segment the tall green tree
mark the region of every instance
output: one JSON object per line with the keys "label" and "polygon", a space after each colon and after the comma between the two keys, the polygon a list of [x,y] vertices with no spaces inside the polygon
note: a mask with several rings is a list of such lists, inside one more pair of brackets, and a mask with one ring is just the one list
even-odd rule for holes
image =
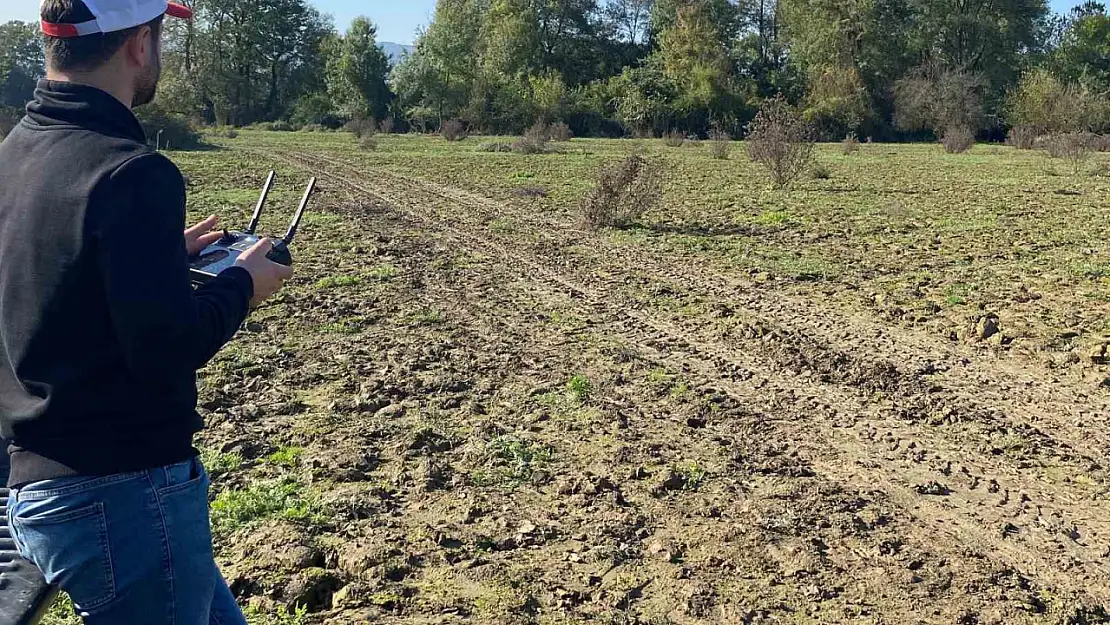
{"label": "tall green tree", "polygon": [[0,106],[21,107],[31,99],[36,82],[45,72],[45,68],[41,35],[36,25],[19,21],[10,21],[0,26]]}
{"label": "tall green tree", "polygon": [[383,50],[378,45],[376,37],[377,27],[366,17],[357,17],[352,22],[345,36],[331,39],[326,47],[326,62],[327,92],[333,104],[342,115],[349,118],[364,117],[383,119],[387,113],[391,97],[386,81],[389,70],[389,61]]}
{"label": "tall green tree", "polygon": [[1088,2],[1075,8],[1068,22],[1059,46],[1055,52],[1051,63],[1056,73],[1067,81],[1079,83],[1088,89],[1110,99],[1110,17],[1104,4],[1096,2]]}

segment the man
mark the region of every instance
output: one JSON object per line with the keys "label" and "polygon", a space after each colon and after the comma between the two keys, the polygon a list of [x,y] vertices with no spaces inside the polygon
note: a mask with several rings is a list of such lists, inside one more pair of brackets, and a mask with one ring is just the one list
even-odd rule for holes
{"label": "man", "polygon": [[92,625],[225,625],[246,622],[214,563],[207,506],[208,479],[191,443],[203,424],[196,411],[196,372],[231,338],[250,310],[278,290],[292,271],[265,258],[273,242],[263,239],[230,268],[196,291],[190,287],[186,260],[216,238],[214,217],[184,233],[185,186],[173,162],[151,150],[131,108],[151,101],[159,80],[162,15],[189,18],[189,9],[163,0],[42,0],[41,13],[48,70],[22,120],[0,146],[0,436],[10,441],[9,516],[20,552],[69,594],[85,623]]}

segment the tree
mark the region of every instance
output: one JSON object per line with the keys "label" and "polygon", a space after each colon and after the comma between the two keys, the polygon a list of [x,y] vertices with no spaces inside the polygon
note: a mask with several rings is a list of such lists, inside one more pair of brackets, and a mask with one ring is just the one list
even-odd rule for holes
{"label": "tree", "polygon": [[376,41],[376,27],[368,18],[358,17],[353,20],[345,36],[330,38],[325,46],[327,92],[335,108],[346,118],[359,118],[370,117],[380,120],[386,116],[391,96],[386,80],[389,70],[389,60]]}
{"label": "tree", "polygon": [[0,106],[15,107],[23,107],[32,97],[36,82],[46,72],[40,31],[34,24],[17,21],[10,21],[0,26]]}
{"label": "tree", "polygon": [[643,45],[647,43],[649,32],[651,13],[654,0],[610,0],[605,7],[604,16],[613,27],[615,37],[620,41],[637,46]]}
{"label": "tree", "polygon": [[679,114],[689,115],[704,111],[708,116],[707,122],[711,122],[715,115],[724,113],[724,101],[730,85],[728,52],[720,42],[718,31],[713,21],[712,5],[706,0],[694,0],[677,8],[674,22],[661,33],[659,53],[663,63],[665,77],[677,87],[678,97],[675,103]]}
{"label": "tree", "polygon": [[1056,51],[1052,63],[1056,73],[1067,80],[1079,83],[1091,91],[1110,97],[1110,18],[1103,4],[1095,2],[1090,2],[1075,8],[1064,32],[1060,45]]}

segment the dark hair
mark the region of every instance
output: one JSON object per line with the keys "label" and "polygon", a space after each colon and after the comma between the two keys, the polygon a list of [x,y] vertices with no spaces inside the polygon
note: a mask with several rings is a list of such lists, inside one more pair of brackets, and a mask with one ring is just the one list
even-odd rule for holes
{"label": "dark hair", "polygon": [[[144,25],[150,26],[157,40],[160,35],[163,15],[145,24],[109,33],[99,33],[71,38],[58,38],[44,35],[44,51],[48,65],[53,69],[61,71],[87,71],[92,70],[107,62],[123,47],[124,43]],[[95,18],[81,0],[43,0],[41,7],[40,16],[42,20],[52,23],[73,24],[85,22]]]}

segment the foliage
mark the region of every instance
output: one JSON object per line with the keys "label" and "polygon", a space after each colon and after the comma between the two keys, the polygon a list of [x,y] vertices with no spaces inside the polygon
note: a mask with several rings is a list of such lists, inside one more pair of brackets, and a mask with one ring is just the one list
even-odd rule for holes
{"label": "foliage", "polygon": [[18,109],[6,107],[0,107],[0,139],[3,139],[18,123],[21,117],[21,113]]}
{"label": "foliage", "polygon": [[356,139],[360,139],[366,136],[372,136],[378,132],[378,126],[374,119],[354,119],[348,122],[344,127],[347,131],[352,133]]}
{"label": "foliage", "polygon": [[624,228],[631,225],[645,213],[659,205],[662,198],[662,167],[657,163],[651,162],[641,154],[634,154],[613,165],[602,166],[599,170],[597,184],[585,197],[582,203],[583,216],[587,225],[594,229],[608,227]]}
{"label": "foliage", "polygon": [[1016,148],[1022,150],[1030,150],[1034,148],[1036,141],[1040,135],[1037,129],[1031,126],[1019,125],[1021,126],[1015,126],[1009,130],[1007,137],[1007,143]]}
{"label": "foliage", "polygon": [[770,174],[775,188],[784,188],[804,172],[812,162],[814,147],[811,127],[799,113],[780,96],[766,102],[748,128],[747,149],[750,158],[764,167]]}
{"label": "foliage", "polygon": [[1100,143],[1098,136],[1088,132],[1067,132],[1065,133],[1052,133],[1041,138],[1038,145],[1048,153],[1050,157],[1067,161],[1075,174],[1080,173],[1097,150]]}
{"label": "foliage", "polygon": [[454,119],[444,122],[440,132],[441,136],[446,140],[451,142],[463,140],[467,137],[466,128],[462,121],[457,119]]}
{"label": "foliage", "polygon": [[952,154],[962,153],[971,149],[975,143],[975,133],[970,127],[959,125],[945,127],[941,142],[947,153]]}
{"label": "foliage", "polygon": [[328,44],[329,52],[326,62],[327,91],[334,107],[344,118],[384,118],[392,95],[385,81],[389,70],[388,58],[376,42],[377,27],[366,17],[357,17],[352,22],[345,35],[333,37]]}
{"label": "foliage", "polygon": [[681,132],[677,130],[671,130],[664,134],[663,139],[665,145],[669,147],[681,147],[685,141],[685,135]]}
{"label": "foliage", "polygon": [[550,136],[548,126],[542,122],[536,122],[518,139],[512,145],[512,151],[523,154],[540,154],[548,151],[547,144]]}
{"label": "foliage", "polygon": [[324,91],[303,95],[294,106],[290,120],[295,126],[302,127],[310,125],[332,128],[337,128],[343,124],[333,112],[332,102]]}
{"label": "foliage", "polygon": [[502,141],[487,141],[479,144],[476,149],[480,152],[513,152],[513,145],[514,144]]}
{"label": "foliage", "polygon": [[1026,73],[1016,88],[1007,95],[1006,104],[1007,121],[1013,125],[1027,127],[1039,134],[1085,130],[1094,130],[1110,126],[1105,98],[1094,94],[1076,83],[1065,83],[1046,69],[1038,68]]}
{"label": "foliage", "polygon": [[44,75],[45,70],[40,30],[34,24],[15,21],[11,21],[0,25],[0,108],[7,107],[20,108],[31,99],[37,79]]}
{"label": "foliage", "polygon": [[135,109],[135,113],[146,135],[148,142],[162,149],[190,150],[202,147],[201,135],[184,116],[169,112],[155,102]]}
{"label": "foliage", "polygon": [[719,129],[715,129],[710,132],[709,150],[712,157],[719,160],[728,160],[731,149],[731,137],[725,132]]}
{"label": "foliage", "polygon": [[571,137],[571,132],[568,124],[562,121],[558,121],[548,126],[548,134],[551,141],[564,142],[569,141]]}
{"label": "foliage", "polygon": [[854,133],[849,133],[842,142],[842,152],[846,155],[856,154],[860,149],[860,142],[858,136]]}
{"label": "foliage", "polygon": [[914,69],[895,85],[896,108],[894,121],[899,128],[910,131],[929,130],[942,137],[947,134],[949,129],[967,129],[973,132],[982,127],[984,119],[983,93],[986,83],[982,75],[963,70],[949,69],[934,60]]}

